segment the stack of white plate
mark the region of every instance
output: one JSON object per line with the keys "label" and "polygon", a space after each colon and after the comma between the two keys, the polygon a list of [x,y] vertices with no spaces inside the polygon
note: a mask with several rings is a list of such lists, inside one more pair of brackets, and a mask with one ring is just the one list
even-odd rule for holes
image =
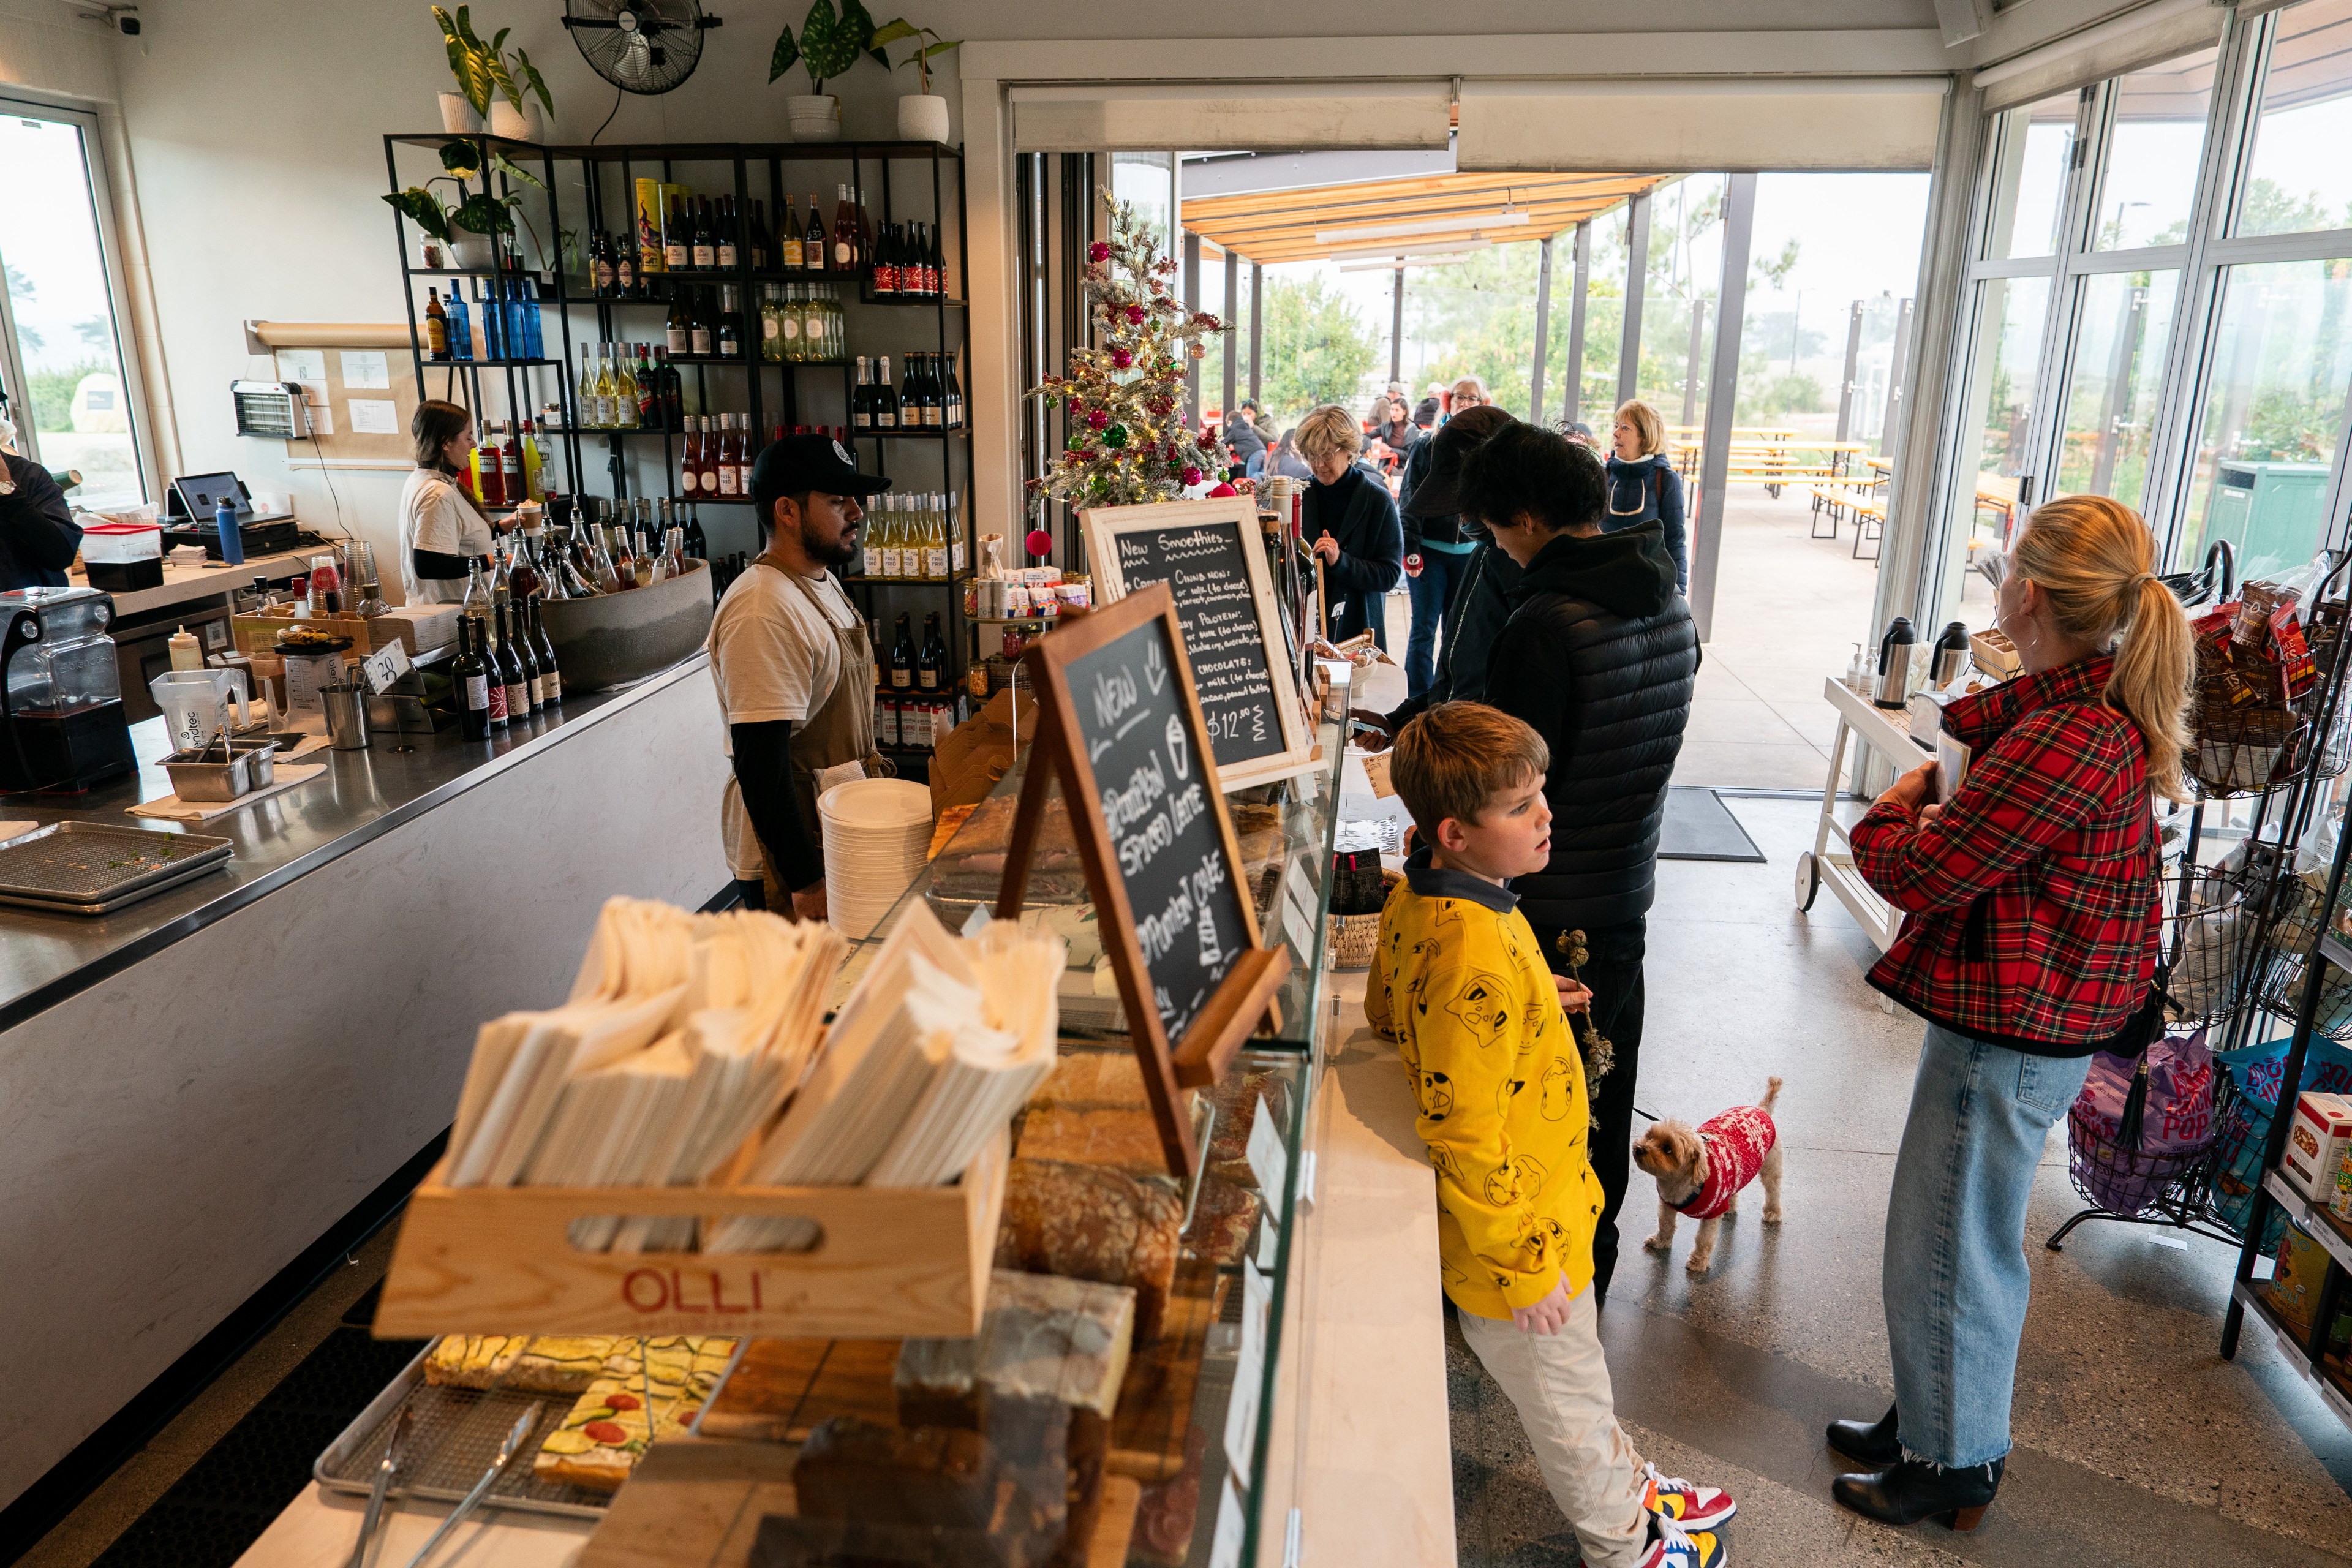
{"label": "stack of white plate", "polygon": [[925,864],[933,825],[929,788],[921,784],[894,779],[863,779],[839,784],[825,792],[818,800],[830,923],[851,940],[864,940],[894,905]]}

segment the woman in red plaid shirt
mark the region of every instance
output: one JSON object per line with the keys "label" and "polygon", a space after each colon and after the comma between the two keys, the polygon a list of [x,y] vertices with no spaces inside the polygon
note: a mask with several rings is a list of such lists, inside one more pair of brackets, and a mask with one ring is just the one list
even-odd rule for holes
{"label": "woman in red plaid shirt", "polygon": [[2023,673],[2003,685],[1950,703],[1942,725],[1972,750],[1965,783],[1946,805],[1934,805],[1934,763],[1903,775],[1851,831],[1855,867],[1869,885],[1909,918],[1869,980],[1928,1022],[1888,1205],[1882,1283],[1897,1401],[1880,1422],[1833,1422],[1830,1444],[1870,1468],[1835,1479],[1833,1495],[1856,1510],[1901,1525],[1942,1513],[1971,1530],[2000,1483],[2030,1276],[2021,1247],[2027,1204],[2048,1131],[2082,1089],[2091,1052],[2123,1030],[2147,994],[2158,942],[2159,855],[2150,793],[2180,799],[2193,637],[2182,607],[2153,573],[2153,538],[2135,510],[2100,496],[2068,496],[2039,508],[2017,540],[1998,596],[1997,623],[2020,650]]}

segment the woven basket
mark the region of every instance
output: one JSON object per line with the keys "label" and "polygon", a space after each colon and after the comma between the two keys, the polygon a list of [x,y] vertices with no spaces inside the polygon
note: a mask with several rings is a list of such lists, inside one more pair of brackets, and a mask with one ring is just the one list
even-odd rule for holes
{"label": "woven basket", "polygon": [[[1361,971],[1369,968],[1375,954],[1381,914],[1375,913],[1328,917],[1327,966],[1334,972]],[[1403,880],[1402,873],[1392,869],[1382,872],[1384,887],[1391,890]]]}

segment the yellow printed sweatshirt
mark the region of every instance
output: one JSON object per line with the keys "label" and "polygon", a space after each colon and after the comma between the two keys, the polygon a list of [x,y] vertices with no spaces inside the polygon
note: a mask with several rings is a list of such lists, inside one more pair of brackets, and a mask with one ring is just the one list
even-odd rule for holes
{"label": "yellow printed sweatshirt", "polygon": [[1580,1058],[1536,938],[1510,891],[1461,870],[1416,864],[1384,905],[1366,1007],[1374,1028],[1399,1043],[1419,1106],[1418,1128],[1437,1176],[1443,1288],[1460,1310],[1497,1321],[1546,1297],[1564,1272],[1570,1295],[1581,1294],[1591,1279],[1593,1237],[1603,1197],[1588,1154],[1589,1109]]}

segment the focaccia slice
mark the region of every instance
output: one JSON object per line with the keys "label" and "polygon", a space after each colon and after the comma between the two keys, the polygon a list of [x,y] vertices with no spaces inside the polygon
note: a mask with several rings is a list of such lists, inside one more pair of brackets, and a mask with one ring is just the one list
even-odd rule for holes
{"label": "focaccia slice", "polygon": [[559,1429],[546,1438],[534,1460],[534,1473],[540,1479],[617,1490],[656,1439],[687,1432],[732,1356],[736,1342],[730,1338],[677,1336],[617,1342],[603,1371],[581,1395]]}

